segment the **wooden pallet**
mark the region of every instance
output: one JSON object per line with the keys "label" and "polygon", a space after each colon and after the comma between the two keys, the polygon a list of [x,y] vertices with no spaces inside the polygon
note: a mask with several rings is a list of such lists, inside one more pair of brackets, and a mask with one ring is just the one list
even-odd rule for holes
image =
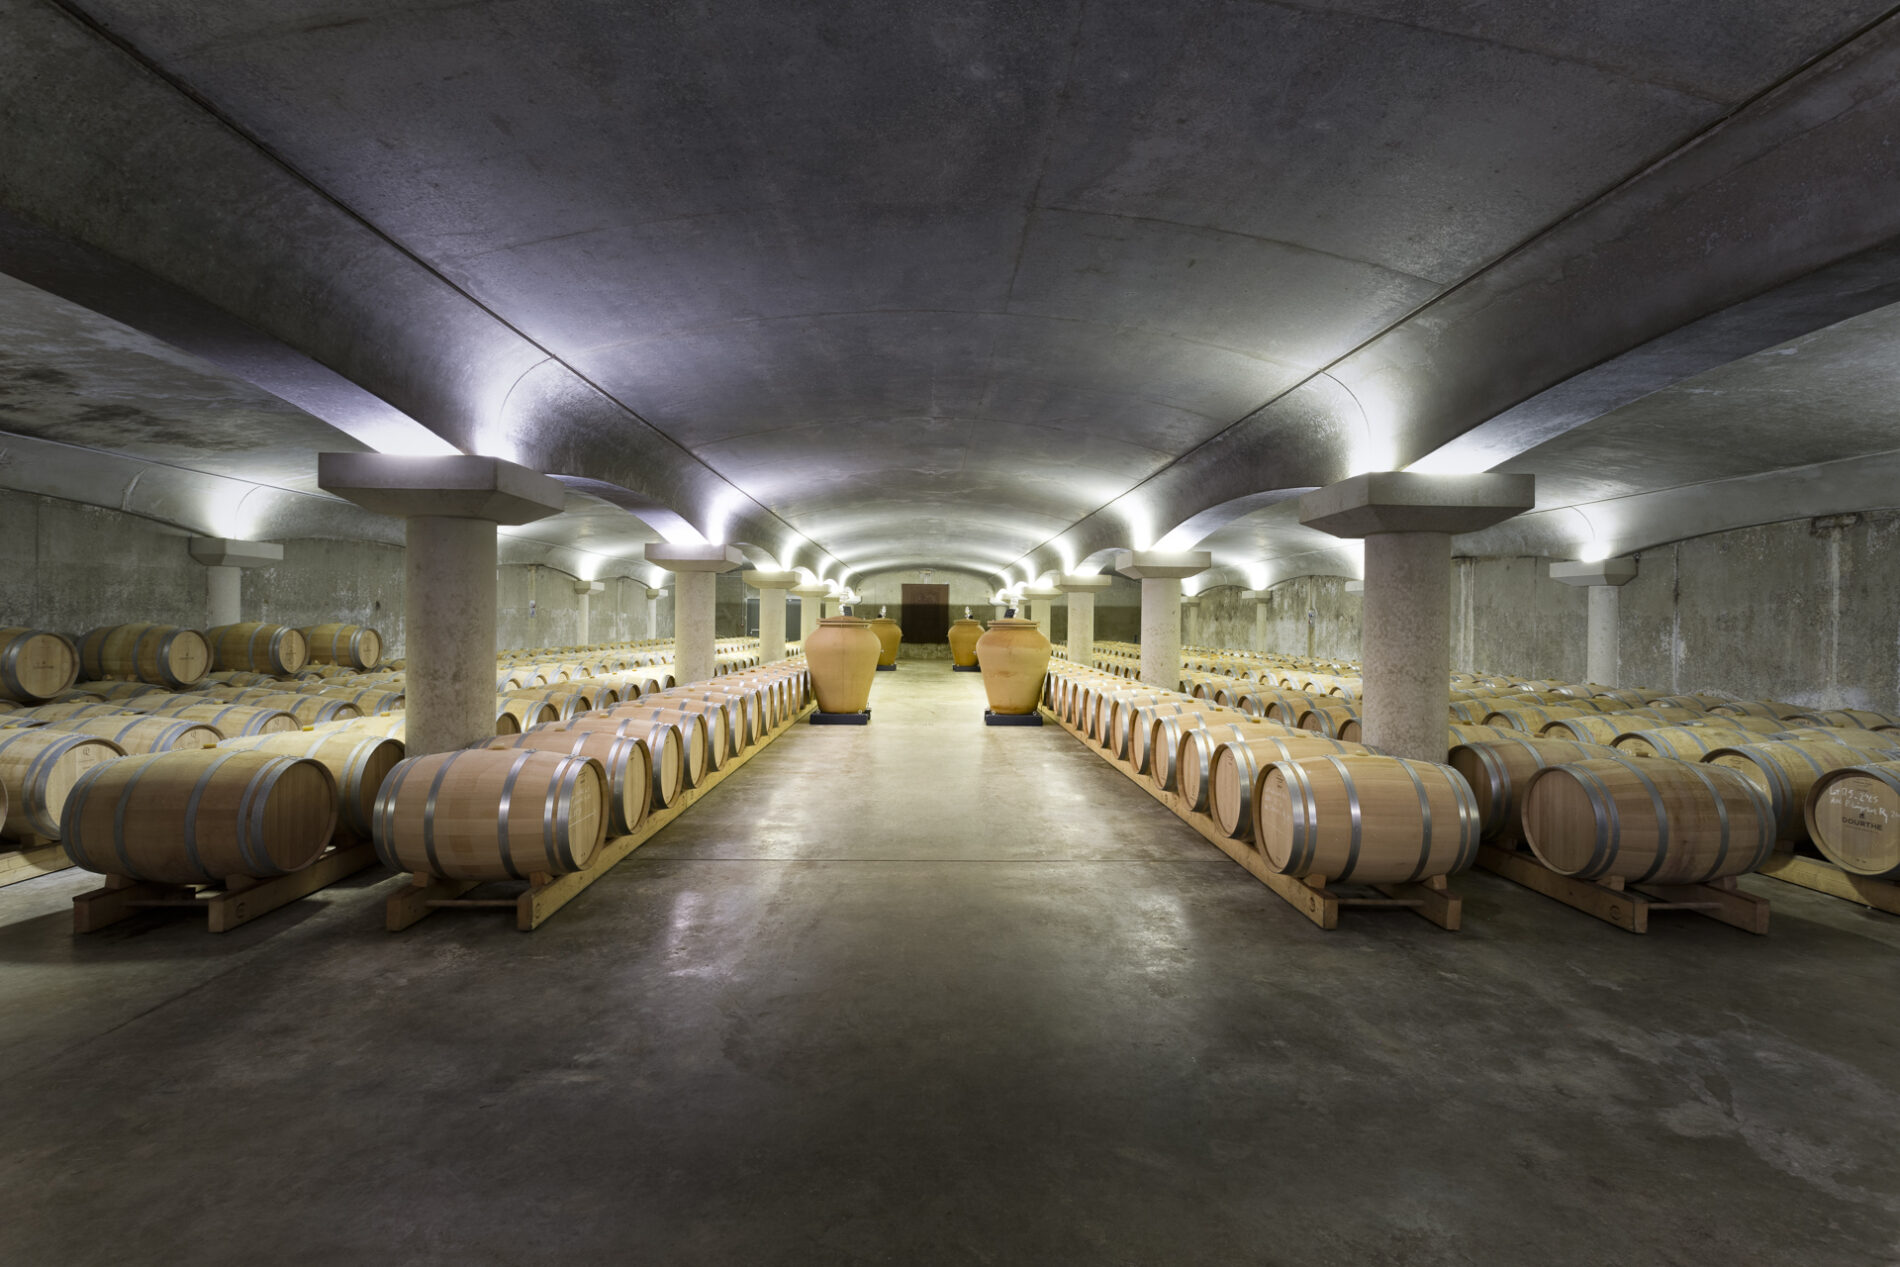
{"label": "wooden pallet", "polygon": [[560,876],[534,875],[514,897],[470,898],[462,896],[479,886],[497,883],[489,880],[448,879],[412,872],[412,883],[388,899],[384,922],[388,931],[400,931],[445,908],[482,909],[514,909],[519,931],[532,931],[706,795],[770,743],[815,710],[815,703],[770,731],[664,809],[651,813],[636,832],[608,839],[585,869]]}
{"label": "wooden pallet", "polygon": [[1787,883],[1830,895],[1892,914],[1900,915],[1900,882],[1854,875],[1823,859],[1813,858],[1782,850],[1777,852],[1759,869],[1759,873]]}
{"label": "wooden pallet", "polygon": [[1769,901],[1739,890],[1733,877],[1702,884],[1627,884],[1618,878],[1599,882],[1562,876],[1546,867],[1530,853],[1486,845],[1479,849],[1478,865],[1537,892],[1631,932],[1647,933],[1652,912],[1687,910],[1760,936],[1768,931]]}
{"label": "wooden pallet", "polygon": [[1147,776],[1137,773],[1130,762],[1112,757],[1109,752],[1089,740],[1084,733],[1044,705],[1042,714],[1082,742],[1084,746],[1115,768],[1322,929],[1337,929],[1341,908],[1409,909],[1439,927],[1455,932],[1461,925],[1462,899],[1451,893],[1443,876],[1417,882],[1374,884],[1350,892],[1329,887],[1326,876],[1290,877],[1273,871],[1263,856],[1247,842],[1228,837],[1208,814],[1192,809],[1181,795],[1159,789]]}
{"label": "wooden pallet", "polygon": [[23,881],[70,868],[72,864],[57,840],[36,836],[27,836],[16,840],[10,839],[0,842],[6,846],[0,850],[0,887]]}
{"label": "wooden pallet", "polygon": [[372,845],[343,837],[311,865],[288,875],[265,879],[233,878],[218,886],[156,884],[117,875],[106,875],[104,887],[74,897],[74,933],[90,933],[124,920],[141,911],[156,908],[189,909],[204,912],[209,932],[224,933],[377,863]]}

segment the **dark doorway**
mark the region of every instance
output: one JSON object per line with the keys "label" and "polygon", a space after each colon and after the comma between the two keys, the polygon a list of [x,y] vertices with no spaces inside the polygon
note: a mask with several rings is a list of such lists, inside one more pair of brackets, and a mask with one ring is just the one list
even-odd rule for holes
{"label": "dark doorway", "polygon": [[903,637],[906,642],[921,644],[947,644],[947,633],[950,621],[949,610],[949,586],[945,584],[903,584],[902,589],[902,611]]}

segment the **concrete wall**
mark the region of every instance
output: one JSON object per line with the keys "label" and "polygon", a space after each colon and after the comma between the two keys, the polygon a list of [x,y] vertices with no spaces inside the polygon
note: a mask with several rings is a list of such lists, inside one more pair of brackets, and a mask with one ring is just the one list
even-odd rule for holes
{"label": "concrete wall", "polygon": [[[976,574],[951,569],[935,568],[927,578],[920,570],[897,570],[868,575],[855,587],[862,597],[855,614],[865,618],[876,618],[880,606],[887,607],[890,618],[903,625],[902,585],[907,584],[936,584],[949,586],[950,617],[952,621],[961,617],[965,606],[972,607],[975,618],[986,621],[994,615],[990,597],[994,590],[990,579]],[[947,644],[940,643],[941,653],[919,650],[912,653],[924,658],[943,658],[948,656]]]}
{"label": "concrete wall", "polygon": [[1452,567],[1452,665],[1458,670],[1506,673],[1525,677],[1583,681],[1586,669],[1587,590],[1548,579],[1548,560],[1526,557],[1454,560]]}
{"label": "concrete wall", "polygon": [[[207,620],[206,569],[188,556],[189,533],[142,517],[53,498],[0,490],[0,623],[42,627],[78,636],[99,625],[144,621],[202,628]],[[364,540],[285,539],[283,564],[244,570],[240,605],[245,618],[297,626],[339,621],[371,625],[382,634],[389,659],[403,655],[403,548]],[[570,574],[545,565],[503,564],[499,571],[498,649],[575,645],[580,641],[579,600]],[[625,640],[644,617],[644,584],[623,577],[606,579],[603,593],[593,596],[591,622],[594,642]],[[664,628],[670,628],[670,598],[662,600]],[[739,608],[729,606],[728,620],[736,630]]]}
{"label": "concrete wall", "polygon": [[[1109,588],[1097,592],[1095,600],[1095,642],[1138,643],[1140,634],[1140,582],[1115,574]],[[1066,638],[1066,620],[1063,627]]]}
{"label": "concrete wall", "polygon": [[240,607],[245,618],[300,627],[335,621],[363,624],[376,629],[383,638],[386,659],[401,658],[404,644],[404,549],[378,542],[296,539],[283,542],[285,560],[279,566],[244,569]]}

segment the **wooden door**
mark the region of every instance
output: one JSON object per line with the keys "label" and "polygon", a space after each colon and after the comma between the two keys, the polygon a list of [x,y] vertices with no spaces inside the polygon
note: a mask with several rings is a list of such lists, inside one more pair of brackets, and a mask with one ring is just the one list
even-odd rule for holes
{"label": "wooden door", "polygon": [[950,621],[949,604],[949,586],[945,584],[903,584],[901,621],[905,642],[920,644],[947,644],[947,633]]}

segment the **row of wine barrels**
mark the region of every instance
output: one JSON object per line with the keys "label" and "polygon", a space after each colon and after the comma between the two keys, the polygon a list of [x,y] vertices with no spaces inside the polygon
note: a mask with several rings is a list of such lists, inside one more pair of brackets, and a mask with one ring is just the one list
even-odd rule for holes
{"label": "row of wine barrels", "polygon": [[1531,775],[1541,768],[1572,761],[1625,759],[1615,749],[1546,735],[1535,738],[1521,734],[1500,735],[1490,740],[1460,743],[1449,751],[1447,763],[1464,777],[1472,789],[1479,816],[1482,839],[1502,844],[1521,840],[1523,795]]}
{"label": "row of wine barrels", "polygon": [[107,716],[74,718],[62,721],[49,722],[44,729],[54,732],[88,735],[109,740],[131,755],[212,747],[225,739],[224,733],[214,726],[190,719],[120,713]]}
{"label": "row of wine barrels", "polygon": [[1711,752],[1721,748],[1750,742],[1753,731],[1723,726],[1682,726],[1632,731],[1614,737],[1609,745],[1629,755],[1643,757],[1663,757],[1692,763],[1699,762]]}
{"label": "row of wine barrels", "polygon": [[1261,769],[1253,795],[1255,846],[1273,870],[1289,876],[1322,876],[1333,882],[1390,883],[1458,873],[1472,865],[1480,840],[1476,804],[1464,779],[1448,766],[1398,757],[1328,755],[1271,763]]}
{"label": "row of wine barrels", "polygon": [[1856,748],[1869,755],[1868,759],[1875,760],[1881,755],[1891,754],[1900,758],[1900,732],[1839,727],[1826,728],[1805,728],[1779,732],[1768,738],[1777,742],[1814,742],[1840,744]]}
{"label": "row of wine barrels", "polygon": [[1283,738],[1295,732],[1281,723],[1248,717],[1238,721],[1213,720],[1181,732],[1172,766],[1173,789],[1194,812],[1207,812],[1217,749],[1224,743],[1270,737]]}
{"label": "row of wine barrels", "polygon": [[216,695],[230,703],[279,710],[292,714],[300,725],[307,726],[361,716],[363,711],[348,700],[324,696],[253,687],[233,687],[211,688],[210,693]]}
{"label": "row of wine barrels", "polygon": [[287,676],[300,670],[308,659],[307,643],[299,630],[290,627],[257,622],[244,622],[213,627],[205,631],[206,640],[210,644],[214,668],[218,670],[245,671],[276,676]]}
{"label": "row of wine barrels", "polygon": [[151,714],[197,721],[216,728],[229,737],[298,731],[302,726],[294,714],[280,709],[253,707],[239,704],[225,705],[215,704],[183,703],[151,710]]}
{"label": "row of wine barrels", "polygon": [[330,623],[303,628],[299,631],[305,640],[310,660],[316,664],[342,666],[360,670],[373,669],[380,663],[383,648],[380,633],[373,628],[341,623]]}
{"label": "row of wine barrels", "polygon": [[1758,787],[1738,771],[1722,766],[1670,760],[1589,760],[1549,766],[1531,773],[1523,796],[1522,834],[1540,861],[1557,873],[1589,880],[1617,878],[1639,883],[1674,884],[1698,883],[1755,870],[1768,859],[1776,840],[1774,808]]}
{"label": "row of wine barrels", "polygon": [[1773,742],[1723,747],[1705,756],[1704,763],[1735,769],[1754,784],[1766,795],[1773,812],[1777,840],[1798,841],[1806,837],[1805,810],[1813,783],[1831,771],[1859,765],[1867,760],[1864,750],[1842,744]]}
{"label": "row of wine barrels", "polygon": [[409,758],[398,764],[383,785],[376,804],[373,839],[380,861],[393,869],[449,878],[491,880],[565,874],[585,868],[605,841],[609,820],[607,779],[600,761],[530,748],[515,750],[482,748]]}
{"label": "row of wine barrels", "polygon": [[665,708],[640,704],[619,706],[615,709],[570,720],[561,725],[576,729],[619,729],[623,723],[631,723],[623,733],[636,734],[643,723],[649,730],[653,724],[671,725],[679,732],[682,750],[682,780],[687,789],[699,787],[718,767],[714,746],[725,742],[725,731],[714,727],[721,724],[723,715],[716,710],[703,711]]}
{"label": "row of wine barrels", "polygon": [[364,841],[371,838],[375,799],[388,775],[406,756],[402,741],[384,736],[339,731],[330,733],[267,734],[228,739],[219,745],[220,749],[264,752],[315,761],[331,774],[336,793],[337,820],[346,831]]}
{"label": "row of wine barrels", "polygon": [[5,835],[16,839],[32,835],[55,839],[60,833],[61,816],[74,787],[93,766],[125,756],[124,750],[109,740],[84,734],[50,733],[45,727],[0,733],[0,786],[4,786],[6,801]]}
{"label": "row of wine barrels", "polygon": [[195,630],[152,624],[130,624],[93,629],[79,641],[80,674],[89,679],[121,678],[179,689],[196,684],[211,668],[211,650],[204,636]]}
{"label": "row of wine barrels", "polygon": [[690,785],[687,776],[695,750],[704,746],[705,734],[703,722],[697,720],[681,723],[632,717],[606,718],[595,715],[583,715],[568,721],[556,723],[528,733],[547,735],[591,733],[623,738],[639,738],[647,747],[651,773],[651,806],[663,809],[676,803]]}
{"label": "row of wine barrels", "polygon": [[607,781],[610,836],[633,833],[645,822],[654,799],[654,778],[651,754],[644,737],[597,731],[562,731],[540,730],[520,735],[495,737],[484,744],[490,748],[527,748],[579,757],[590,757],[600,763]]}
{"label": "row of wine barrels", "polygon": [[80,776],[64,806],[60,834],[67,857],[80,868],[158,883],[188,884],[209,883],[236,876],[265,877],[288,874],[314,862],[329,846],[337,816],[337,792],[331,773],[316,761],[260,752],[211,750],[163,752],[96,764]]}
{"label": "row of wine barrels", "polygon": [[147,695],[160,695],[170,693],[165,686],[142,682],[114,681],[84,681],[75,685],[74,695],[83,694],[102,701],[112,701],[132,699]]}
{"label": "row of wine barrels", "polygon": [[22,703],[37,703],[53,699],[72,687],[79,672],[78,647],[60,635],[43,630],[9,627],[0,629],[0,697]]}
{"label": "row of wine barrels", "polygon": [[1253,796],[1261,769],[1270,764],[1329,754],[1371,755],[1369,748],[1313,734],[1278,736],[1266,735],[1223,742],[1215,750],[1207,800],[1208,812],[1228,838],[1252,840],[1254,829]]}

